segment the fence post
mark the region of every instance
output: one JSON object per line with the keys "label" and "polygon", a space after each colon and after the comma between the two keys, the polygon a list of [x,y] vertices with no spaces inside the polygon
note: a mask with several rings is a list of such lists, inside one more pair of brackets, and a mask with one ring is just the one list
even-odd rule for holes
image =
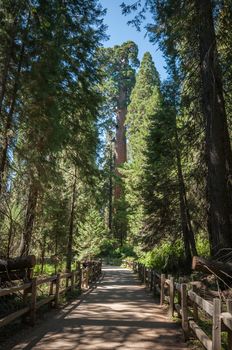
{"label": "fence post", "polygon": [[165,274],[161,274],[161,278],[160,293],[160,305],[163,305],[164,301],[164,290],[165,278],[166,280]]}
{"label": "fence post", "polygon": [[[199,321],[198,320],[198,307],[196,303],[194,301],[193,303],[193,317],[195,322]],[[196,293],[197,290],[196,285],[192,285],[192,291]]]}
{"label": "fence post", "polygon": [[150,268],[147,268],[147,272],[146,277],[147,275],[146,282],[147,282],[146,285],[149,290],[150,286]]}
{"label": "fence post", "polygon": [[212,350],[220,350],[221,348],[221,321],[220,317],[221,311],[221,303],[220,299],[216,298],[214,298],[213,301],[213,316],[212,335]]}
{"label": "fence post", "polygon": [[89,289],[90,279],[91,275],[90,274],[90,269],[88,266],[86,269],[86,288]]}
{"label": "fence post", "polygon": [[146,268],[144,264],[143,267],[143,282],[146,286]]}
{"label": "fence post", "polygon": [[50,284],[49,295],[53,295],[53,286],[54,284],[52,280]]}
{"label": "fence post", "polygon": [[188,338],[188,333],[189,329],[188,322],[188,315],[187,298],[187,288],[186,284],[182,283],[181,286],[181,299],[182,321],[182,328],[184,333],[184,337],[186,341]]}
{"label": "fence post", "polygon": [[60,273],[57,274],[56,283],[55,298],[55,306],[57,309],[59,302],[59,297],[60,281]]}
{"label": "fence post", "polygon": [[71,292],[75,291],[74,290],[75,280],[75,271],[72,271],[71,274]]}
{"label": "fence post", "polygon": [[[28,303],[28,294],[30,293],[31,289],[31,284],[29,288],[28,286],[28,288],[23,290],[23,301],[24,303]],[[27,316],[29,315],[24,314],[26,315],[23,315],[21,319],[23,323],[27,323]],[[30,279],[30,283],[32,282]]]}
{"label": "fence post", "polygon": [[139,265],[139,277],[142,282],[143,276],[143,266],[140,262]]}
{"label": "fence post", "polygon": [[88,284],[87,288],[89,288],[90,284],[92,283],[93,275],[93,268],[92,263],[88,268],[88,274],[87,272],[88,278]]}
{"label": "fence post", "polygon": [[150,291],[152,291],[153,287],[154,273],[152,269],[150,269]]}
{"label": "fence post", "polygon": [[76,267],[76,272],[77,270],[75,284],[77,281],[78,278],[78,288],[81,293],[82,279],[82,273],[81,266],[80,262],[77,262]]}
{"label": "fence post", "polygon": [[89,287],[89,268],[87,267],[85,268],[83,268],[82,271],[82,284],[83,288],[84,288],[88,289]]}
{"label": "fence post", "polygon": [[[230,350],[232,350],[232,331],[228,328],[227,338],[228,348]],[[232,299],[227,299],[226,302],[227,307],[227,311],[232,315]]]}
{"label": "fence post", "polygon": [[[70,277],[65,277],[65,283],[67,289],[69,285],[69,281]],[[69,273],[71,272],[69,271],[68,271]]]}
{"label": "fence post", "polygon": [[85,273],[86,268],[83,267],[81,270],[81,279],[82,285],[81,283],[81,288],[85,288],[85,283],[86,275],[86,271]]}
{"label": "fence post", "polygon": [[36,315],[36,307],[37,289],[37,278],[33,278],[31,282],[31,294],[30,311],[30,320],[32,325],[36,324],[35,323]]}
{"label": "fence post", "polygon": [[155,270],[153,270],[153,295],[156,296],[157,289],[156,288],[156,279],[157,279]]}
{"label": "fence post", "polygon": [[170,280],[169,291],[170,301],[169,314],[172,318],[174,314],[174,293],[175,295],[174,290],[174,277],[170,276]]}

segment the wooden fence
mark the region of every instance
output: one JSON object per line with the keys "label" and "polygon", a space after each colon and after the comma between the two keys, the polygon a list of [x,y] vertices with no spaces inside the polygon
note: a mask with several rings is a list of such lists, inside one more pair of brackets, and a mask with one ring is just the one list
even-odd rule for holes
{"label": "wooden fence", "polygon": [[[23,320],[28,317],[32,326],[35,322],[37,309],[46,304],[52,303],[57,308],[59,304],[60,296],[68,291],[73,291],[77,289],[81,292],[82,288],[86,289],[100,277],[101,273],[101,262],[90,262],[86,268],[81,268],[79,263],[77,269],[77,270],[70,273],[59,273],[56,275],[43,278],[32,278],[29,282],[7,288],[0,289],[0,303],[2,298],[17,293],[17,292],[22,293],[24,302],[27,306],[7,315],[7,316],[0,318],[0,328],[23,316]],[[48,296],[45,297],[38,300],[38,291],[40,287],[45,285],[48,289]]]}
{"label": "wooden fence", "polygon": [[[183,283],[183,278],[179,278],[176,282],[173,277],[169,275],[167,278],[165,274],[159,275],[155,270],[146,268],[145,266],[136,262],[129,262],[127,265],[139,274],[141,280],[153,294],[160,297],[160,306],[167,302],[170,317],[176,315],[180,318],[185,340],[189,338],[190,334],[193,334],[207,350],[221,350],[221,332],[227,332],[227,349],[232,350],[232,300],[227,300],[225,304],[218,298],[214,298],[211,300],[207,300],[200,296],[196,288],[196,282]],[[209,326],[211,325],[211,333],[209,337],[202,328],[202,315],[207,318]]]}

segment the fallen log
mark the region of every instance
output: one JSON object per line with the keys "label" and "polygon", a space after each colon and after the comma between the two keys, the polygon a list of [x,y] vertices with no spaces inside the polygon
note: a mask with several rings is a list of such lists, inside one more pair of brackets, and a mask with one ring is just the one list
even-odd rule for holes
{"label": "fallen log", "polygon": [[17,257],[13,259],[4,260],[0,259],[0,271],[5,272],[9,272],[13,270],[20,270],[28,268],[32,268],[35,266],[36,262],[36,257],[33,255],[28,255],[30,256],[21,257]]}
{"label": "fallen log", "polygon": [[203,272],[208,274],[212,274],[227,284],[231,285],[232,281],[232,264],[228,263],[220,262],[222,261],[209,260],[201,257],[195,256],[194,256],[192,260],[192,269],[194,270]]}

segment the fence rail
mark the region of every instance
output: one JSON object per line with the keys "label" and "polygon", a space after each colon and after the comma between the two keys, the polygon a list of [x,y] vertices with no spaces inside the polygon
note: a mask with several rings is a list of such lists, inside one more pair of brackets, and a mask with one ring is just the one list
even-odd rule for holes
{"label": "fence rail", "polygon": [[[64,294],[68,291],[73,291],[76,289],[80,290],[89,288],[91,284],[97,281],[101,274],[101,262],[89,262],[87,267],[83,268],[79,264],[76,270],[69,273],[59,273],[55,275],[43,278],[34,277],[29,282],[7,288],[0,289],[0,303],[2,298],[19,292],[23,293],[23,300],[28,303],[28,305],[4,317],[0,318],[0,327],[5,326],[18,318],[29,316],[30,324],[34,325],[36,317],[36,310],[42,306],[49,303],[53,303],[54,307],[58,307],[61,294]],[[38,287],[43,285],[48,285],[49,289],[49,295],[38,301]]]}
{"label": "fence rail", "polygon": [[[136,262],[128,262],[127,266],[137,272],[140,279],[155,296],[159,295],[160,301],[160,305],[164,305],[165,301],[168,305],[169,316],[173,317],[175,312],[180,319],[185,339],[186,341],[192,333],[207,350],[221,350],[221,333],[222,331],[227,333],[227,349],[232,350],[232,300],[226,300],[226,312],[222,312],[222,301],[218,298],[214,298],[210,301],[205,299],[197,293],[196,286],[196,282],[192,283],[183,283],[183,279],[181,277],[177,282],[170,274],[167,278],[165,274],[159,275],[155,270],[146,268],[144,265]],[[201,315],[201,311],[206,314],[212,325],[210,337],[206,334],[200,325]]]}

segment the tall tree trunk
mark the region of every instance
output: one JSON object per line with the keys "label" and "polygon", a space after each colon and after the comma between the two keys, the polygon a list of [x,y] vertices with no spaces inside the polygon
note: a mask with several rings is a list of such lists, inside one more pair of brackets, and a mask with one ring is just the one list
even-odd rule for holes
{"label": "tall tree trunk", "polygon": [[112,204],[113,198],[113,183],[112,179],[113,173],[113,156],[112,141],[112,137],[110,137],[110,161],[109,178],[109,207],[108,228],[111,236],[112,232],[112,220],[113,208]]}
{"label": "tall tree trunk", "polygon": [[40,273],[43,274],[44,268],[45,253],[46,249],[46,235],[44,235],[43,238],[42,242],[41,257],[41,268]]}
{"label": "tall tree trunk", "polygon": [[176,161],[177,165],[178,183],[179,197],[180,207],[180,213],[182,230],[184,242],[186,261],[189,268],[191,268],[192,256],[197,254],[194,234],[192,228],[187,199],[186,195],[186,191],[183,174],[180,154],[179,147],[180,148],[178,134],[177,127],[175,124],[175,132],[176,154]]}
{"label": "tall tree trunk", "polygon": [[[118,167],[124,164],[127,160],[127,154],[126,135],[125,122],[127,110],[126,101],[126,89],[123,85],[120,90],[118,100],[117,123],[116,129],[115,148],[115,173],[120,179],[122,176]],[[125,218],[125,209],[121,207],[124,200],[124,195],[122,186],[120,182],[115,186],[114,193],[114,227],[115,235],[119,240],[122,247],[123,243],[126,236],[127,229],[124,218]]]}
{"label": "tall tree trunk", "polygon": [[55,257],[54,262],[55,270],[55,274],[57,274],[58,262],[58,234],[56,229],[55,238]]}
{"label": "tall tree trunk", "polygon": [[195,5],[199,21],[199,43],[201,67],[202,93],[202,107],[206,125],[206,158],[208,169],[207,182],[208,216],[208,225],[211,248],[211,253],[215,254],[219,249],[223,248],[232,247],[232,236],[231,232],[232,226],[232,197],[231,184],[232,156],[225,107],[221,74],[217,51],[212,6],[211,0],[195,0]]}
{"label": "tall tree trunk", "polygon": [[[127,110],[126,103],[126,93],[124,88],[122,87],[120,91],[120,94],[118,100],[118,109],[116,119],[117,123],[116,128],[115,151],[115,163],[116,175],[121,176],[120,172],[118,171],[117,167],[123,164],[127,161],[127,156],[126,137],[125,122]],[[115,189],[115,193],[114,195],[115,199],[119,199],[121,195],[121,187],[120,185],[116,185]]]}
{"label": "tall tree trunk", "polygon": [[10,132],[12,128],[13,121],[13,117],[15,109],[17,94],[19,88],[20,72],[21,74],[22,65],[25,49],[25,45],[23,42],[21,49],[20,56],[19,60],[13,89],[11,102],[10,107],[10,109],[7,115],[6,123],[4,132],[3,143],[3,147],[1,151],[0,160],[0,194],[1,196],[3,185],[3,180],[4,178],[7,161],[7,156],[8,150],[12,136],[10,136]]}
{"label": "tall tree trunk", "polygon": [[29,253],[31,245],[31,241],[36,213],[36,209],[39,191],[38,192],[38,187],[32,179],[32,181],[30,185],[28,198],[27,205],[26,215],[24,225],[23,236],[23,240],[21,246],[21,250],[20,254],[21,256],[25,256],[29,255]]}
{"label": "tall tree trunk", "polygon": [[74,225],[75,211],[77,192],[77,169],[75,166],[74,177],[72,195],[71,207],[70,218],[69,233],[68,237],[67,256],[66,267],[66,271],[69,272],[71,271],[71,267],[73,255],[73,235]]}

